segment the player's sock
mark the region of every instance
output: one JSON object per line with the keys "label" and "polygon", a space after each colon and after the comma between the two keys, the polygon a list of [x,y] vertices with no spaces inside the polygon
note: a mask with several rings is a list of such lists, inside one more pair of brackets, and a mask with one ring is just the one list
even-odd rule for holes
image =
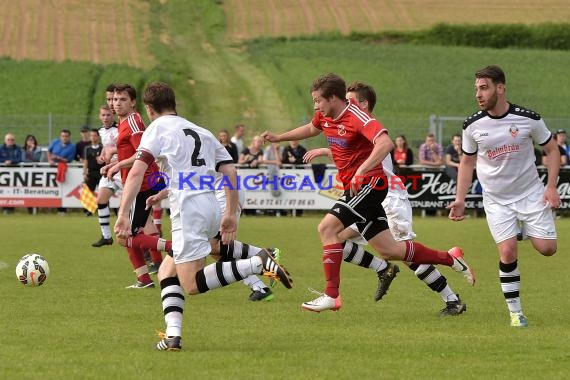
{"label": "player's sock", "polygon": [[454,261],[453,257],[446,251],[440,251],[429,248],[418,242],[406,241],[406,252],[405,257],[403,261],[410,262],[418,264],[442,264],[448,266],[452,266]]}
{"label": "player's sock", "polygon": [[139,233],[133,236],[132,236],[127,239],[127,247],[131,247],[138,248],[142,250],[155,250],[169,252],[172,248],[172,241],[159,238],[157,234],[149,235],[143,233]]}
{"label": "player's sock", "polygon": [[204,293],[209,290],[222,287],[243,279],[252,274],[261,274],[263,267],[261,259],[257,256],[248,259],[219,262],[208,265],[196,273],[196,281],[199,293]]}
{"label": "player's sock", "polygon": [[144,252],[139,249],[131,247],[132,248],[127,248],[129,258],[137,276],[138,281],[147,284],[152,281],[148,273],[148,268],[144,256]]}
{"label": "player's sock", "polygon": [[268,287],[263,283],[258,276],[254,275],[249,275],[243,280],[243,284],[252,289],[250,290],[257,291],[255,290],[264,292],[263,291],[263,287],[264,288]]}
{"label": "player's sock", "polygon": [[220,247],[219,251],[222,258],[222,260],[226,261],[238,259],[245,259],[250,258],[258,254],[262,249],[258,247],[245,243],[236,240],[232,241],[229,245],[225,245],[219,240]]}
{"label": "player's sock", "polygon": [[520,298],[520,273],[517,267],[518,263],[515,259],[514,263],[506,264],[500,261],[499,266],[499,273],[502,291],[509,310],[511,312],[519,312],[522,310]]}
{"label": "player's sock", "polygon": [[323,245],[323,254],[322,261],[326,282],[326,287],[324,293],[330,297],[335,298],[339,297],[340,275],[340,270],[343,259],[343,243],[334,243],[336,244]]}
{"label": "player's sock", "polygon": [[181,336],[182,330],[183,313],[185,304],[184,292],[177,277],[169,277],[164,279],[160,282],[162,303],[164,318],[166,325],[166,330],[165,332],[167,336]]}
{"label": "player's sock", "polygon": [[109,204],[108,203],[104,204],[97,204],[98,210],[98,215],[101,231],[103,238],[107,239],[111,239],[110,220],[110,213]]}
{"label": "player's sock", "polygon": [[150,255],[152,263],[158,266],[159,265],[162,263],[163,257],[161,252],[157,250],[151,249],[150,251]]}
{"label": "player's sock", "polygon": [[430,264],[424,264],[420,265],[411,263],[408,267],[414,271],[416,276],[426,284],[431,289],[435,292],[439,293],[444,302],[453,301],[457,301],[458,299],[457,295],[451,290],[447,283],[446,277],[442,275],[440,271],[434,266]]}
{"label": "player's sock", "polygon": [[162,219],[163,210],[159,205],[155,205],[152,210],[153,220],[153,222],[158,231],[160,238],[162,235],[162,224],[161,217]]}
{"label": "player's sock", "polygon": [[369,268],[379,272],[387,267],[387,262],[369,252],[364,250],[364,248],[357,244],[350,241],[346,241],[343,250],[343,257],[344,261],[357,265],[364,268]]}

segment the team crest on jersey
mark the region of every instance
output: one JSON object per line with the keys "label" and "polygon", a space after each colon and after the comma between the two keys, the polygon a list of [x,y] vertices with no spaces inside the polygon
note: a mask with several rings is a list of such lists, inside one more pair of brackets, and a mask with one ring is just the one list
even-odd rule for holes
{"label": "team crest on jersey", "polygon": [[341,124],[340,123],[337,127],[337,134],[340,136],[344,136],[346,134],[346,130],[344,126]]}
{"label": "team crest on jersey", "polygon": [[512,137],[516,137],[518,135],[519,131],[515,124],[511,124],[509,131],[512,136]]}

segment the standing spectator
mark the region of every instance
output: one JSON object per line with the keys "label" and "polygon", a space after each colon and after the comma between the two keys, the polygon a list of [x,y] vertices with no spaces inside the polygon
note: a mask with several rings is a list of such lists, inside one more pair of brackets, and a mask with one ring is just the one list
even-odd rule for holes
{"label": "standing spectator", "polygon": [[[273,197],[278,197],[281,195],[281,191],[280,187],[274,183],[277,182],[279,177],[279,170],[281,166],[281,159],[283,151],[283,147],[277,142],[272,143],[264,149],[263,158],[263,163],[267,166],[268,176],[272,182],[271,183],[271,188],[270,192]],[[275,211],[275,216],[280,217],[282,214],[280,208]]]}
{"label": "standing spectator", "polygon": [[251,145],[243,150],[240,155],[238,163],[244,165],[248,165],[249,167],[256,168],[263,163],[263,149],[262,151],[263,140],[257,135],[253,137]]}
{"label": "standing spectator", "polygon": [[429,133],[426,137],[425,142],[420,145],[419,152],[419,161],[420,165],[431,166],[440,166],[444,164],[443,157],[443,149],[441,145],[435,141],[435,137],[433,133]]}
{"label": "standing spectator", "polygon": [[14,166],[18,164],[22,161],[22,148],[15,143],[15,138],[13,134],[9,133],[5,135],[4,144],[0,148],[0,164],[7,166]]}
{"label": "standing spectator", "polygon": [[84,156],[85,152],[85,148],[91,144],[90,133],[91,129],[87,126],[82,126],[80,130],[81,140],[76,143],[76,147],[75,160],[78,161],[82,162],[85,157]]}
{"label": "standing spectator", "polygon": [[[563,166],[567,165],[568,161],[568,158],[565,150],[561,145],[557,144],[560,156],[560,165]],[[542,165],[548,167],[548,160],[549,158],[546,150],[543,149],[541,155],[542,153],[542,157],[541,161]],[[553,138],[556,142],[558,133],[554,134],[553,133]]]}
{"label": "standing spectator", "polygon": [[[94,192],[102,176],[100,171],[104,164],[100,163],[99,157],[103,148],[100,144],[100,137],[97,129],[91,129],[89,133],[90,135],[90,145],[86,146],[83,154],[82,155],[83,172],[84,182],[92,192]],[[84,209],[85,216],[90,216],[93,214],[88,210]]]}
{"label": "standing spectator", "polygon": [[24,146],[22,150],[22,162],[30,163],[33,162],[40,162],[41,158],[41,150],[38,146],[37,140],[34,135],[26,135]]}
{"label": "standing spectator", "polygon": [[232,158],[232,159],[234,163],[238,163],[239,157],[239,153],[236,145],[230,140],[228,131],[226,130],[221,130],[218,134],[218,139],[220,143],[224,146]]}
{"label": "standing spectator", "polygon": [[414,160],[413,153],[409,147],[405,135],[398,135],[395,140],[395,146],[393,152],[392,150],[393,161],[399,165],[412,165]]}
{"label": "standing spectator", "polygon": [[[557,236],[552,209],[560,208],[560,199],[556,185],[560,167],[558,146],[539,114],[508,102],[506,98],[505,73],[497,66],[488,66],[475,73],[475,94],[480,110],[466,119],[463,125],[462,147],[464,154],[460,163],[455,201],[448,206],[450,220],[459,221],[465,219],[465,199],[472,180],[473,171],[476,166],[477,176],[483,187],[483,203],[489,228],[498,248],[500,259],[498,267],[501,288],[510,316],[510,325],[514,327],[525,327],[529,324],[523,312],[520,298],[521,278],[518,266],[518,250],[517,237],[520,222],[535,250],[545,256],[551,256],[557,251]],[[534,164],[533,141],[542,146],[549,156],[547,169],[548,175],[546,186],[542,183]],[[556,285],[556,279],[549,278],[550,283]]]}
{"label": "standing spectator", "polygon": [[462,140],[461,136],[457,134],[453,134],[451,141],[451,144],[446,147],[445,152],[445,166],[446,164],[445,172],[450,178],[456,181],[457,179],[457,174],[461,156],[462,154],[461,146]]}
{"label": "standing spectator", "polygon": [[304,164],[303,158],[307,151],[306,148],[301,145],[300,144],[299,140],[293,140],[289,141],[289,145],[284,149],[282,156],[282,164],[300,165]]}
{"label": "standing spectator", "polygon": [[66,129],[61,129],[59,138],[53,140],[50,145],[48,151],[48,161],[52,166],[60,162],[68,163],[73,161],[75,157],[76,149],[75,145],[70,140],[71,132]]}
{"label": "standing spectator", "polygon": [[[22,158],[22,150],[19,146],[15,144],[15,138],[13,134],[9,133],[5,135],[4,144],[0,148],[0,164],[7,166],[16,166],[21,162]],[[4,214],[10,214],[14,212],[14,207],[6,207],[2,210]]]}
{"label": "standing spectator", "polygon": [[564,149],[564,152],[567,158],[567,163],[570,163],[570,146],[568,146],[566,142],[567,138],[566,130],[562,129],[558,129],[555,134],[558,145]]}
{"label": "standing spectator", "polygon": [[244,142],[243,140],[243,136],[245,132],[245,125],[241,124],[238,124],[234,126],[235,130],[234,134],[231,139],[231,142],[235,144],[238,153],[241,153],[245,148]]}

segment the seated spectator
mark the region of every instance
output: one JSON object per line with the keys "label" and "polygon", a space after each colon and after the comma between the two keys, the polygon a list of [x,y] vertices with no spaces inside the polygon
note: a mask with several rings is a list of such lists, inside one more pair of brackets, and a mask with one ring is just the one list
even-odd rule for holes
{"label": "seated spectator", "polygon": [[444,164],[443,155],[443,149],[441,145],[435,141],[435,137],[433,133],[429,133],[426,137],[425,142],[420,145],[419,152],[419,161],[420,165],[431,166],[440,166]]}
{"label": "seated spectator", "polygon": [[71,132],[67,129],[63,129],[60,133],[60,137],[52,141],[49,147],[48,152],[48,162],[52,165],[56,164],[59,162],[70,162],[74,160],[76,152],[76,148],[74,144],[70,141]]}
{"label": "seated spectator", "polygon": [[13,134],[9,133],[5,135],[4,144],[0,148],[0,164],[7,166],[14,166],[18,164],[22,161],[22,150],[15,142],[15,138]]}
{"label": "seated spectator", "polygon": [[232,158],[232,159],[234,163],[238,163],[239,157],[237,147],[235,144],[231,142],[228,131],[226,130],[221,130],[218,134],[218,139],[220,143],[224,146]]}
{"label": "seated spectator", "polygon": [[91,144],[90,137],[90,133],[91,129],[87,126],[82,126],[80,130],[81,140],[79,141],[75,144],[76,148],[76,150],[74,159],[77,161],[81,161],[85,158],[84,153],[85,155],[85,148]]}
{"label": "seated spectator", "polygon": [[304,164],[303,158],[307,151],[306,148],[301,145],[300,144],[299,140],[294,140],[290,141],[289,140],[289,144],[283,151],[281,162],[284,164],[300,165]]}
{"label": "seated spectator", "polygon": [[392,158],[395,163],[399,165],[412,165],[414,159],[412,150],[409,148],[408,144],[404,135],[398,135],[395,140],[394,144],[395,146],[392,152]]}
{"label": "seated spectator", "polygon": [[567,135],[565,130],[563,129],[558,129],[554,135],[553,137],[555,138],[559,146],[563,148],[564,151],[567,158],[567,164],[570,163],[570,146],[566,144]]}
{"label": "seated spectator", "polygon": [[[560,166],[564,166],[568,164],[568,158],[564,149],[561,145],[558,145],[558,147],[560,155]],[[545,151],[543,149],[542,154],[542,165],[547,166],[548,162],[548,158]],[[553,134],[553,139],[558,140],[557,138],[558,132],[557,134]]]}
{"label": "seated spectator", "polygon": [[450,178],[456,181],[457,177],[458,169],[462,153],[462,138],[459,134],[454,134],[451,140],[451,144],[446,147],[445,154],[445,166],[446,164],[445,172]]}
{"label": "seated spectator", "polygon": [[34,135],[26,135],[24,146],[22,150],[22,162],[30,163],[33,162],[41,162],[41,149],[38,145],[37,140]]}
{"label": "seated spectator", "polygon": [[238,163],[243,165],[247,165],[250,167],[255,168],[263,163],[263,149],[262,151],[263,140],[257,135],[253,137],[251,145],[243,150],[239,158]]}

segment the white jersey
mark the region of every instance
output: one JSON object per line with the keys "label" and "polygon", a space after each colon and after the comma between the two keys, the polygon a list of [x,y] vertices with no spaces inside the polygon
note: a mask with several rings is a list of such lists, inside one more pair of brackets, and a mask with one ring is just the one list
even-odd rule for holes
{"label": "white jersey", "polygon": [[170,180],[169,187],[169,194],[177,196],[181,194],[185,197],[207,192],[215,192],[214,184],[219,166],[228,163],[233,163],[231,156],[210,131],[200,127],[181,117],[173,115],[165,115],[156,119],[148,126],[143,135],[138,150],[150,153],[164,169]]}
{"label": "white jersey", "polygon": [[101,127],[98,132],[100,137],[101,144],[105,147],[106,146],[116,146],[117,136],[118,138],[118,129],[117,127],[114,123],[110,128]]}
{"label": "white jersey", "polygon": [[470,155],[477,154],[477,161],[476,165],[477,175],[483,189],[483,196],[488,197],[500,204],[506,205],[527,197],[532,192],[541,191],[542,183],[539,178],[535,165],[534,142],[544,146],[552,137],[540,115],[510,103],[509,111],[505,115],[498,117],[490,116],[486,111],[479,111],[465,120],[463,127],[463,134],[462,149],[465,154]]}
{"label": "white jersey", "polygon": [[389,153],[385,158],[382,163],[384,174],[386,175],[388,182],[388,190],[387,197],[391,196],[400,198],[401,199],[408,199],[408,194],[405,185],[399,177],[394,174],[392,159]]}

